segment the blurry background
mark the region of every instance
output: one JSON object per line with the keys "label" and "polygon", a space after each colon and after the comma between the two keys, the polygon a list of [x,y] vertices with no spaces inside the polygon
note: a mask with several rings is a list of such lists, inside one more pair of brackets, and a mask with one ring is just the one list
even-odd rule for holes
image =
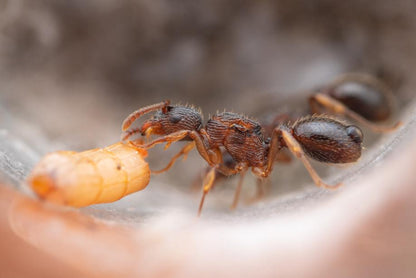
{"label": "blurry background", "polygon": [[[13,183],[19,184],[40,156],[47,152],[62,149],[81,150],[109,145],[119,140],[121,122],[131,112],[140,107],[170,98],[172,102],[190,103],[202,108],[206,121],[210,114],[226,109],[260,118],[283,111],[304,110],[308,91],[331,80],[339,74],[352,71],[367,72],[380,77],[392,87],[397,97],[399,112],[395,118],[402,118],[414,97],[416,58],[416,5],[410,0],[387,1],[279,0],[246,1],[144,0],[0,0],[0,128],[1,150],[11,151],[13,160],[0,160],[1,170],[12,174]],[[178,162],[170,172],[153,178],[148,188],[115,204],[94,206],[81,211],[109,220],[136,224],[146,222],[149,216],[181,207],[194,215],[200,195],[189,196],[191,185],[198,177],[205,164],[194,151],[186,163]],[[313,164],[328,181],[352,179],[350,174],[365,166],[384,150],[385,142],[391,142],[392,135],[376,135],[365,130],[367,148],[361,161],[357,165],[344,169]],[[273,189],[278,193],[311,184],[310,178],[299,161],[288,165],[281,165],[275,172]],[[219,209],[227,219],[242,213],[229,214],[228,208],[237,179],[230,179],[231,186],[216,189],[207,199],[206,208],[208,214],[214,203],[220,203]],[[291,206],[289,200],[277,209],[268,202],[253,207],[245,207],[242,201],[243,214],[267,217],[269,213],[275,214]],[[149,158],[153,168],[164,166],[180,144],[167,151],[153,150]],[[327,193],[317,190],[311,194],[292,199],[305,203],[305,199],[313,199]],[[248,196],[254,194],[254,187],[249,178],[245,186]],[[230,194],[221,194],[227,189]]]}
{"label": "blurry background", "polygon": [[[265,102],[275,108],[288,101],[282,95],[313,88],[330,80],[339,73],[358,70],[381,75],[396,85],[411,86],[412,79],[407,78],[415,65],[415,6],[413,1],[400,0],[393,5],[388,1],[367,1],[363,0],[343,1],[320,0],[314,1],[293,0],[232,1],[98,0],[83,1],[13,0],[2,0],[0,7],[0,89],[1,103],[16,117],[23,119],[46,134],[49,140],[61,142],[72,148],[87,148],[114,142],[117,138],[121,120],[134,109],[169,98],[174,102],[191,103],[202,108],[206,116],[219,110],[228,109],[255,116]],[[411,92],[400,97],[404,103],[413,96]],[[25,133],[21,126],[17,132]]]}

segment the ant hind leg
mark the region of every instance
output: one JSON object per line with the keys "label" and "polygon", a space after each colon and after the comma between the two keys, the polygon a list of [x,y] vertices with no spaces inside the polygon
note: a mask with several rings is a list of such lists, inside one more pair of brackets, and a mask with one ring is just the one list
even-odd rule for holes
{"label": "ant hind leg", "polygon": [[313,168],[306,156],[300,145],[292,135],[287,131],[280,128],[278,128],[277,131],[277,135],[281,134],[282,138],[291,152],[298,158],[302,161],[305,167],[309,173],[315,184],[316,185],[323,188],[328,189],[336,189],[342,186],[342,182],[332,186],[325,183],[322,180]]}

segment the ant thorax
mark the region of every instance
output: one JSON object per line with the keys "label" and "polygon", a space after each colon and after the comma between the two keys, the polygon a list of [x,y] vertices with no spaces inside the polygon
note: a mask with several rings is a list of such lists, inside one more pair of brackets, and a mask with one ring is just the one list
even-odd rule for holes
{"label": "ant thorax", "polygon": [[227,150],[236,162],[244,162],[250,167],[254,167],[263,166],[265,162],[268,147],[265,141],[262,128],[258,122],[238,114],[230,112],[224,112],[212,116],[206,125],[206,131],[210,138],[210,142],[213,147],[222,146]]}

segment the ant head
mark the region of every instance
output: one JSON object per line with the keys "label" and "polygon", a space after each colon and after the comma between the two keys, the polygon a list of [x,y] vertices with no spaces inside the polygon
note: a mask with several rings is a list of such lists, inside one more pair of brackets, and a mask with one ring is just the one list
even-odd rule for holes
{"label": "ant head", "polygon": [[152,118],[144,122],[141,128],[142,135],[149,135],[153,134],[160,135],[164,135],[183,130],[194,130],[198,131],[202,126],[202,117],[200,113],[195,109],[190,107],[182,106],[168,106],[161,110],[156,112]]}

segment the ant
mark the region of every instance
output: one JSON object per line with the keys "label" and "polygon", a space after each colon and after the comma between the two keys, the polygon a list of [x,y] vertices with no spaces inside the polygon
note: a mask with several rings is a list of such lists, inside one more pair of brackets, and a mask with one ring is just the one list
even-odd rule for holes
{"label": "ant", "polygon": [[309,97],[309,103],[312,113],[319,113],[323,109],[333,114],[345,116],[354,120],[363,126],[366,126],[375,132],[379,132],[384,133],[394,131],[403,124],[398,122],[391,126],[386,126],[379,123],[389,119],[393,113],[392,109],[393,95],[390,89],[378,79],[370,75],[358,73],[350,73],[342,75],[336,79],[327,86],[315,93]]}
{"label": "ant", "polygon": [[[155,172],[159,173],[166,171],[172,166],[176,159],[182,155],[186,156],[189,151],[196,147],[199,153],[209,165],[211,169],[207,173],[203,182],[203,193],[197,214],[201,213],[205,198],[212,187],[217,172],[227,176],[239,173],[240,177],[237,187],[232,207],[236,207],[244,177],[249,167],[259,179],[264,179],[269,176],[280,151],[285,148],[289,149],[295,156],[301,160],[317,186],[328,189],[334,189],[340,187],[342,182],[332,186],[323,182],[309,162],[308,157],[321,162],[330,163],[349,163],[357,161],[361,155],[363,135],[360,129],[354,125],[350,125],[331,116],[325,115],[311,115],[300,118],[292,124],[280,124],[272,129],[270,136],[265,136],[264,128],[256,121],[239,114],[228,112],[214,114],[203,127],[201,112],[192,107],[178,105],[173,107],[168,100],[160,103],[141,108],[128,116],[124,121],[122,127],[123,131],[127,130],[135,120],[148,113],[156,111],[153,117],[145,121],[140,128],[128,130],[122,140],[126,140],[136,133],[143,135],[159,135],[162,136],[146,144],[135,144],[140,148],[148,149],[160,143],[166,143],[166,148],[172,143],[180,140],[189,141],[164,169]],[[369,122],[382,119],[387,113],[390,117],[390,110],[385,108],[389,105],[384,100],[384,87],[370,78],[356,78],[350,77],[341,79],[323,90],[311,96],[310,101],[312,109],[316,110],[324,108],[334,113],[348,116],[378,131],[386,132],[398,127],[400,122],[389,128]],[[230,164],[223,161],[223,151],[227,152],[235,162]],[[357,93],[357,87],[361,89],[361,95]],[[367,111],[369,105],[374,111]],[[372,117],[380,113],[385,115]],[[372,94],[377,96],[374,101]],[[379,113],[383,110],[388,112]]]}

